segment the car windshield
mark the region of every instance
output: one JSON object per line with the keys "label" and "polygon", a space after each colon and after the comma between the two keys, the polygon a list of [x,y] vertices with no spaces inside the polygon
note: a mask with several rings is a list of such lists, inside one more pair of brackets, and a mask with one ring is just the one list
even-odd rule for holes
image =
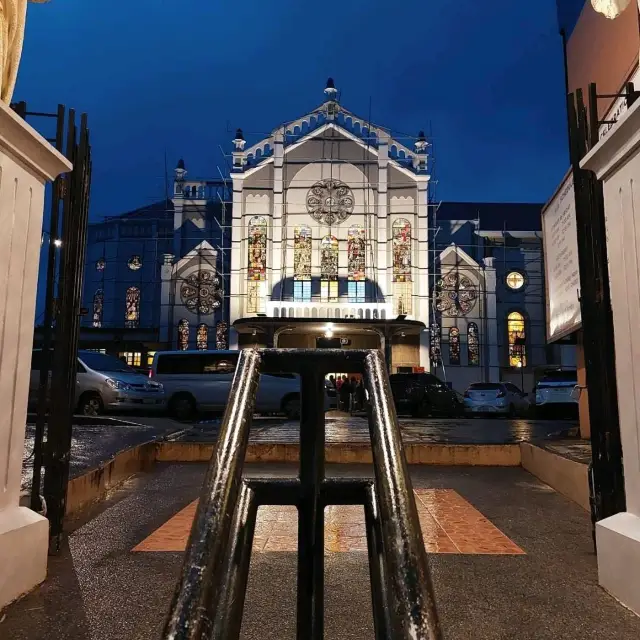
{"label": "car windshield", "polygon": [[477,391],[488,390],[501,390],[502,386],[497,383],[475,383],[470,385],[469,390]]}
{"label": "car windshield", "polygon": [[88,352],[81,352],[79,355],[80,360],[90,369],[103,372],[112,372],[135,373],[135,370],[130,367],[124,362],[113,356],[98,353]]}

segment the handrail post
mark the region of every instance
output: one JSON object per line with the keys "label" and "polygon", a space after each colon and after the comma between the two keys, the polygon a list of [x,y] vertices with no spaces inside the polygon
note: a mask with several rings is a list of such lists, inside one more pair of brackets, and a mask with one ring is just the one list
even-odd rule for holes
{"label": "handrail post", "polygon": [[380,351],[372,351],[365,357],[365,378],[371,404],[370,428],[376,487],[383,538],[383,545],[388,582],[395,614],[393,638],[418,638],[426,640],[441,640],[442,636],[438,621],[432,584],[423,540],[407,465],[397,424],[397,417],[384,360]]}
{"label": "handrail post", "polygon": [[301,495],[300,499],[298,521],[298,580],[297,603],[297,640],[322,640],[324,627],[324,510],[320,500],[321,487],[324,480],[325,462],[324,458],[325,434],[324,391],[324,375],[312,366],[302,369],[301,396],[300,444],[300,463],[299,474]]}
{"label": "handrail post", "polygon": [[218,597],[233,515],[238,501],[242,469],[246,451],[258,384],[261,358],[257,350],[241,350],[221,428],[219,439],[206,476],[188,543],[180,579],[173,600],[163,636],[166,640],[201,640],[203,628],[212,626],[215,617],[214,610]]}

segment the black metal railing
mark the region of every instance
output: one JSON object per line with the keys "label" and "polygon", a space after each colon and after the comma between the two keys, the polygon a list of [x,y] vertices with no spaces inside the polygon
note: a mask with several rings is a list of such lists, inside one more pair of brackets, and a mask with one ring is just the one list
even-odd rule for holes
{"label": "black metal railing", "polygon": [[[183,568],[164,630],[164,639],[197,640],[204,638],[231,640],[239,638],[257,511],[260,505],[295,505],[298,509],[297,639],[320,640],[323,636],[324,614],[324,508],[329,505],[364,505],[376,640],[389,639],[438,640],[441,636],[427,558],[383,356],[376,350],[299,350],[265,349],[241,351],[215,452],[209,465],[186,551]],[[300,463],[298,479],[247,479],[242,473],[260,373],[300,373],[301,377]],[[371,407],[369,421],[375,476],[371,479],[326,479],[325,474],[325,452],[324,375],[331,371],[364,374]]]}

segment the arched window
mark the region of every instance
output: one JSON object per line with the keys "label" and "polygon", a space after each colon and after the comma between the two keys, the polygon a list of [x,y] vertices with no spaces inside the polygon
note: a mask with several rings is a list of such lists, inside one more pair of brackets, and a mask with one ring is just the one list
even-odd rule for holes
{"label": "arched window", "polygon": [[394,294],[395,310],[398,315],[408,315],[412,313],[412,283],[411,270],[412,258],[411,241],[412,237],[411,225],[408,220],[402,218],[394,221],[392,228],[393,270]]}
{"label": "arched window", "polygon": [[252,313],[265,312],[265,292],[267,241],[267,226],[266,219],[261,216],[255,216],[250,219],[248,226],[248,260],[247,312]]}
{"label": "arched window", "polygon": [[460,365],[460,333],[458,328],[454,327],[449,329],[449,365]]}
{"label": "arched window", "polygon": [[294,301],[311,302],[311,260],[312,244],[311,229],[307,226],[294,227]]}
{"label": "arched window", "polygon": [[228,327],[227,323],[223,321],[219,321],[216,326],[216,349],[221,350],[226,350],[228,347],[228,341],[227,337],[228,331]]}
{"label": "arched window", "polygon": [[480,355],[478,325],[472,322],[468,324],[467,333],[468,366],[480,366]]}
{"label": "arched window", "polygon": [[508,341],[509,349],[509,364],[511,367],[518,368],[526,367],[527,362],[526,357],[526,324],[524,316],[518,312],[513,312],[508,315],[507,320]]}
{"label": "arched window", "polygon": [[189,339],[190,329],[188,320],[184,319],[181,319],[178,324],[178,350],[187,350],[189,346]]}
{"label": "arched window", "polygon": [[203,323],[198,326],[197,331],[196,338],[197,350],[207,350],[208,346],[208,326]]}
{"label": "arched window", "polygon": [[102,327],[103,308],[104,298],[104,293],[103,289],[98,289],[95,293],[93,299],[93,327],[99,328]]}
{"label": "arched window", "polygon": [[348,285],[348,296],[349,302],[365,302],[365,256],[366,252],[365,229],[360,225],[352,225],[348,231],[348,276],[349,280]]}
{"label": "arched window", "polygon": [[125,327],[130,328],[135,328],[139,326],[140,310],[140,289],[137,287],[129,287],[126,292],[125,307]]}
{"label": "arched window", "polygon": [[411,282],[411,264],[412,260],[411,251],[411,223],[407,220],[402,218],[394,221],[392,228],[393,260],[393,282]]}
{"label": "arched window", "polygon": [[332,300],[337,300],[338,296],[338,251],[339,245],[336,236],[325,236],[321,242],[321,254],[320,258],[321,274],[321,300],[324,302]]}

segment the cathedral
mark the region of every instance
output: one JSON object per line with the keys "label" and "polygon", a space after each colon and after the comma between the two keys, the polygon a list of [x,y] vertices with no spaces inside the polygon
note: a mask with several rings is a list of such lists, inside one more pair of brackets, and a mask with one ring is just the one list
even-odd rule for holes
{"label": "cathedral", "polygon": [[304,116],[281,125],[264,138],[249,145],[240,128],[234,137],[231,174],[214,181],[190,177],[184,161],[177,163],[170,197],[153,205],[90,224],[85,277],[81,347],[114,353],[143,370],[158,349],[233,349],[255,346],[290,348],[378,348],[384,351],[390,372],[432,372],[462,393],[470,382],[507,380],[531,390],[537,370],[560,358],[545,342],[545,290],[541,240],[541,204],[436,202],[430,182],[430,146],[422,131],[411,139],[357,116],[342,105],[332,79],[328,80],[322,104]]}

